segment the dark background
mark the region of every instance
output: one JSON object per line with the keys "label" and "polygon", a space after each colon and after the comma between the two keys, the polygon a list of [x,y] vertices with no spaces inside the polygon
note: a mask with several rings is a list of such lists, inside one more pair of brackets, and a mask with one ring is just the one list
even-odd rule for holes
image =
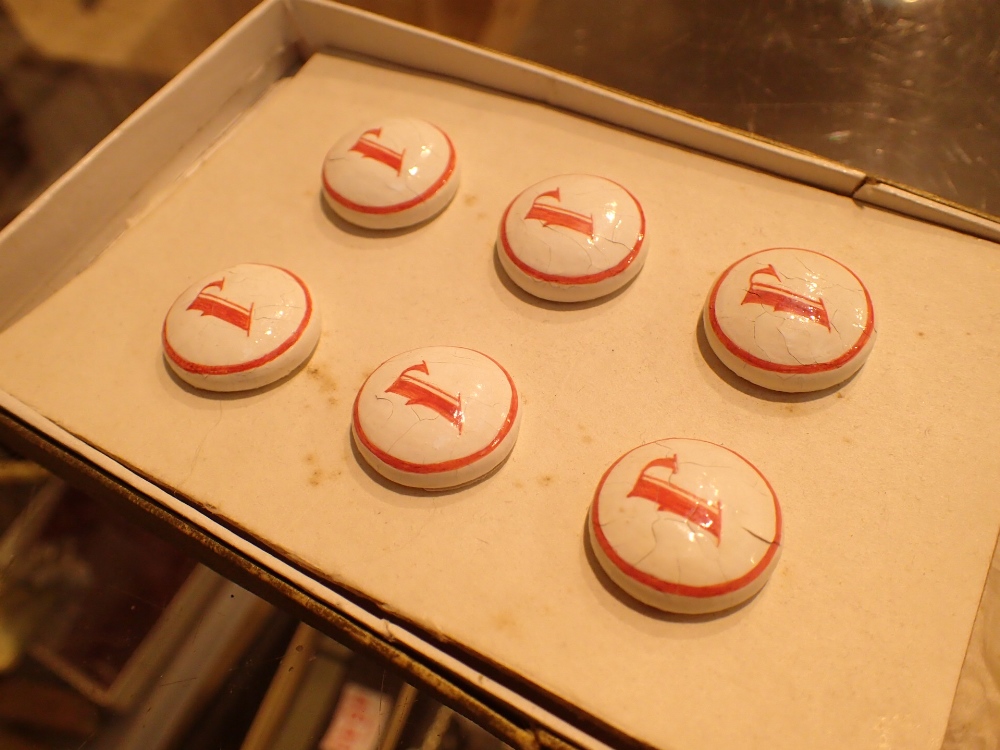
{"label": "dark background", "polygon": [[[554,67],[707,119],[755,133],[995,215],[1000,215],[1000,3],[995,0],[458,0],[352,0],[353,5]],[[22,9],[30,0],[0,0],[0,225],[9,221],[48,185],[249,8],[255,0],[137,0],[129,6],[132,17],[159,5],[130,52],[110,61],[102,49],[135,30],[134,18],[123,16],[119,31],[114,16],[122,13],[119,0],[76,0],[75,15],[46,34],[26,22]],[[93,20],[98,30],[73,48],[73,30]],[[67,0],[48,0],[53,13],[62,12]]]}

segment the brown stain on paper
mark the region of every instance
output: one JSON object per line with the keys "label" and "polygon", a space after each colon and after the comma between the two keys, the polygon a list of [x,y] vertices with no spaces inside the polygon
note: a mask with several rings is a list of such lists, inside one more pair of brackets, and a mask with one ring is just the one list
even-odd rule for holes
{"label": "brown stain on paper", "polygon": [[318,461],[317,457],[314,453],[310,453],[305,456],[305,462],[307,467],[311,469],[307,480],[309,485],[313,487],[317,487],[329,480],[334,480],[341,476],[342,472],[341,470],[330,471],[324,470],[318,466]]}
{"label": "brown stain on paper", "polygon": [[337,382],[323,367],[316,365],[311,365],[306,370],[306,375],[319,386],[320,390],[327,398],[327,402],[332,406],[336,406],[339,401],[335,394],[339,387]]}
{"label": "brown stain on paper", "polygon": [[502,632],[515,632],[518,628],[518,624],[513,614],[508,611],[503,611],[498,613],[491,618],[491,622],[495,629]]}

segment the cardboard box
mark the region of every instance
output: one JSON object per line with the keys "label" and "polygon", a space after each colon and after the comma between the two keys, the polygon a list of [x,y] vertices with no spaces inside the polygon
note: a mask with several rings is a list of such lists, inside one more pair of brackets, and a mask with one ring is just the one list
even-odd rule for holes
{"label": "cardboard box", "polygon": [[[1,236],[0,401],[4,438],[44,454],[168,524],[266,590],[291,599],[327,629],[384,657],[515,745],[645,745],[659,747],[939,747],[1000,524],[989,481],[1000,466],[1000,406],[991,377],[999,361],[996,245],[925,221],[997,238],[996,224],[843,167],[508,58],[323,2],[272,0],[260,6],[42,197]],[[636,444],[671,435],[701,436],[740,450],[769,477],[783,503],[787,543],[775,577],[751,604],[720,617],[667,617],[624,600],[603,582],[583,544],[583,522],[597,478],[613,460]],[[880,340],[862,373],[834,393],[771,395],[730,376],[713,361],[696,323],[711,281],[729,262],[757,248],[808,246],[835,255],[863,277],[875,300]],[[352,452],[348,429],[351,400],[369,370],[398,351],[438,342],[483,348],[506,364],[526,399],[522,434],[510,460],[496,476],[464,491],[435,495],[402,492],[371,477]],[[281,262],[310,280],[324,315],[324,336],[308,367],[284,384],[242,397],[205,396],[178,386],[159,357],[159,324],[175,294],[207,272],[251,260]],[[518,296],[494,265],[492,247],[500,211],[518,190],[552,173],[598,171],[629,185],[647,209],[651,250],[645,269],[625,292],[597,304],[559,308]],[[334,223],[321,206],[318,173],[324,150],[350,125],[400,110],[435,120],[450,132],[465,167],[459,195],[441,217],[412,232],[378,235]]]}

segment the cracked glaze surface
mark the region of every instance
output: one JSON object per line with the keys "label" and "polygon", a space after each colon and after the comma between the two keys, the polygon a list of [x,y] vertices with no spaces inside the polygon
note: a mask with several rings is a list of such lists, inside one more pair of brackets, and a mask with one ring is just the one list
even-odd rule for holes
{"label": "cracked glaze surface", "polygon": [[354,404],[352,429],[358,449],[373,468],[387,478],[400,484],[428,489],[444,489],[476,480],[499,466],[513,448],[519,427],[520,411],[517,390],[507,371],[491,358],[477,351],[455,347],[428,347],[397,355],[378,367],[360,389]]}
{"label": "cracked glaze surface", "polygon": [[553,301],[579,301],[595,299],[615,291],[630,281],[641,269],[646,254],[644,213],[637,199],[621,185],[602,177],[576,174],[552,177],[528,188],[515,198],[504,213],[498,234],[497,249],[501,263],[512,280],[530,294]]}
{"label": "cracked glaze surface", "polygon": [[180,295],[167,313],[162,330],[162,342],[167,363],[179,377],[195,387],[217,391],[236,391],[261,387],[284,377],[308,358],[318,342],[321,328],[318,311],[306,284],[295,274],[279,267],[260,264],[242,264],[205,276]]}
{"label": "cracked glaze surface", "polygon": [[764,586],[780,555],[782,527],[780,506],[772,487],[758,470],[735,452],[713,443],[693,439],[673,438],[642,445],[619,458],[601,478],[591,507],[588,527],[592,548],[603,569],[618,586],[637,599],[665,611],[692,614],[709,613],[732,607],[751,597]]}
{"label": "cracked glaze surface", "polygon": [[431,123],[413,118],[389,118],[360,127],[346,134],[334,145],[325,158],[322,173],[324,197],[333,210],[345,220],[366,228],[387,229],[409,226],[428,219],[444,209],[454,196],[459,182],[459,171],[455,149],[446,133]]}
{"label": "cracked glaze surface", "polygon": [[763,387],[781,391],[811,391],[830,387],[847,379],[863,365],[875,343],[876,333],[873,305],[866,287],[852,271],[828,256],[809,250],[790,248],[771,248],[749,255],[730,266],[713,286],[704,310],[705,331],[710,344],[723,363],[739,375]]}

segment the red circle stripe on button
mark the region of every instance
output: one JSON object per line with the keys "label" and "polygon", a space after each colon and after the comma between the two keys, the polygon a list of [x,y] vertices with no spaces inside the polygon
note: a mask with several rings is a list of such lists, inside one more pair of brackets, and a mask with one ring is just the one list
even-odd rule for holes
{"label": "red circle stripe on button", "polygon": [[360,213],[380,215],[398,213],[414,207],[427,201],[434,195],[448,182],[455,170],[456,164],[456,153],[453,145],[447,134],[438,127],[432,125],[445,138],[449,151],[449,158],[444,170],[440,177],[425,191],[414,198],[400,203],[387,206],[373,206],[356,203],[336,191],[329,183],[326,178],[325,169],[321,173],[324,189],[331,198],[346,208]]}
{"label": "red circle stripe on button", "polygon": [[[761,560],[749,571],[738,578],[716,584],[697,586],[665,581],[638,569],[622,559],[611,545],[601,528],[599,514],[599,500],[600,494],[608,477],[621,461],[635,450],[628,452],[615,461],[602,477],[595,493],[591,514],[592,530],[603,552],[623,573],[639,583],[660,592],[692,598],[709,598],[719,596],[743,589],[760,576],[768,567],[779,550],[782,534],[782,519],[780,506],[772,486],[763,474],[752,464],[734,451],[707,441],[698,440],[727,450],[751,467],[764,482],[771,493],[775,516],[775,531],[774,538]],[[674,438],[668,438],[639,446],[665,442]]]}
{"label": "red circle stripe on button", "polygon": [[[759,369],[784,374],[808,374],[828,371],[840,368],[853,359],[866,346],[874,331],[874,317],[873,304],[868,291],[863,283],[851,270],[834,259],[821,253],[801,248],[767,248],[740,259],[727,268],[719,277],[712,289],[709,301],[709,321],[713,331],[725,348],[742,361]],[[866,325],[858,339],[845,353],[830,361],[810,364],[781,364],[755,356],[738,345],[723,331],[716,314],[716,303],[718,292],[722,283],[735,266],[749,258],[765,251],[787,249],[811,253],[828,259],[845,269],[855,278],[864,293],[866,301]]]}
{"label": "red circle stripe on button", "polygon": [[526,191],[522,191],[506,209],[502,218],[500,226],[500,239],[503,250],[512,263],[527,275],[537,280],[565,285],[578,285],[593,284],[618,275],[624,271],[633,262],[640,252],[644,240],[645,226],[645,219],[643,210],[637,199],[627,189],[611,180],[606,180],[618,186],[631,198],[639,213],[640,223],[638,235],[634,246],[626,257],[613,267],[597,273],[580,276],[566,276],[543,272],[524,262],[514,251],[509,242],[506,228],[508,216],[514,204]]}
{"label": "red circle stripe on button", "polygon": [[378,459],[389,466],[398,470],[414,474],[430,474],[456,470],[469,465],[493,452],[508,435],[516,419],[518,408],[518,397],[516,387],[509,373],[497,362],[487,355],[477,352],[491,361],[502,371],[511,388],[511,398],[506,419],[494,439],[486,446],[470,455],[437,463],[425,464],[406,461],[392,455],[376,446],[365,433],[361,425],[359,415],[359,402],[370,377],[363,384],[356,397],[353,408],[353,424],[355,433],[363,445]]}
{"label": "red circle stripe on button", "polygon": [[272,267],[289,275],[299,284],[304,294],[306,306],[302,321],[290,337],[273,350],[253,360],[247,362],[228,365],[208,365],[194,362],[183,357],[169,344],[167,320],[165,317],[162,332],[162,339],[165,352],[173,362],[186,371],[197,374],[206,375],[226,375],[249,371],[257,368],[274,360],[294,345],[302,336],[311,318],[312,312],[312,300],[308,289],[303,281],[292,272],[280,267],[267,264],[257,264]]}

